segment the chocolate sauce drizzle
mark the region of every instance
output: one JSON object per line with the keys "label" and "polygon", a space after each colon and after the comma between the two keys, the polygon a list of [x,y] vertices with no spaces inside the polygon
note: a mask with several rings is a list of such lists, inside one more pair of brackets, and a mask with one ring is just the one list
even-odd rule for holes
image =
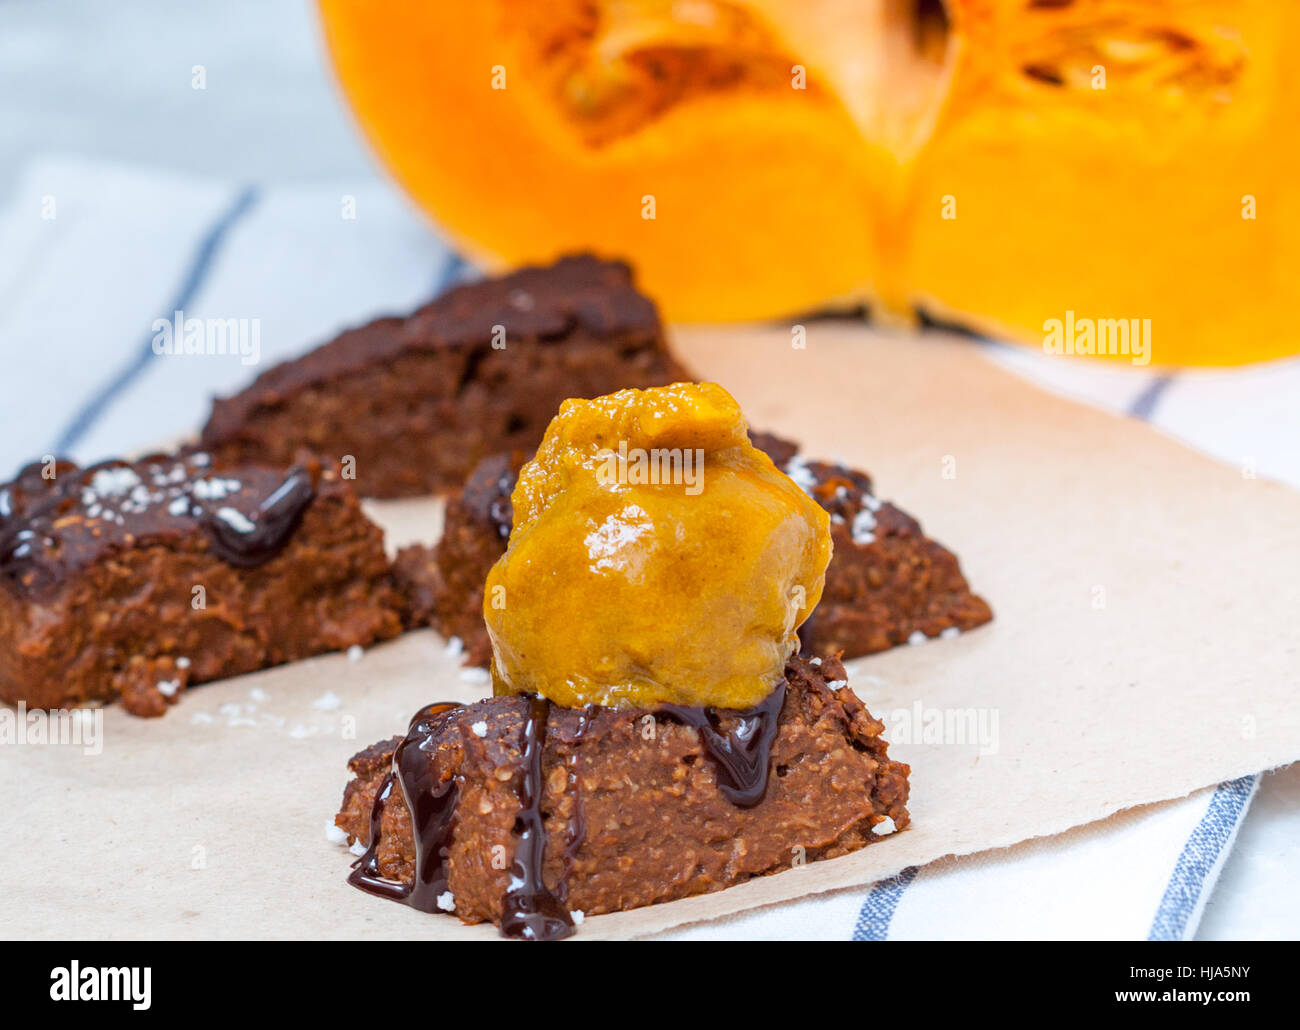
{"label": "chocolate sauce drizzle", "polygon": [[587,828],[583,790],[577,767],[581,750],[581,745],[593,718],[600,709],[592,704],[581,709],[578,715],[578,726],[573,738],[567,765],[567,784],[572,805],[572,811],[566,833],[565,845],[562,854],[563,871],[559,886],[559,900],[567,903],[568,887],[577,856],[585,839]]}
{"label": "chocolate sauce drizzle", "polygon": [[[73,506],[74,500],[62,491],[50,489],[43,479],[41,462],[33,462],[21,469],[12,482],[0,486],[0,578],[15,588],[38,589],[58,581],[52,570],[32,559],[32,544],[39,536],[38,519],[53,522],[55,517]],[[55,479],[79,472],[76,466],[63,459],[56,459],[53,470]],[[109,463],[86,470],[87,476]]]}
{"label": "chocolate sauce drizzle", "polygon": [[748,808],[757,805],[765,796],[769,775],[771,747],[779,727],[779,717],[787,694],[784,677],[767,698],[751,708],[734,712],[737,721],[735,727],[725,735],[718,731],[719,713],[718,708],[675,705],[664,705],[658,710],[665,716],[695,729],[717,769],[719,789],[728,800],[739,807]]}
{"label": "chocolate sauce drizzle", "polygon": [[[454,829],[459,790],[458,780],[435,781],[432,750],[438,726],[447,715],[463,707],[455,703],[437,703],[420,710],[411,723],[407,735],[394,752],[392,768],[381,783],[370,812],[370,846],[354,864],[347,882],[367,892],[429,913],[440,909],[439,899],[449,890],[446,860]],[[557,940],[573,933],[573,919],[543,882],[543,862],[547,840],[541,806],[544,789],[541,763],[550,702],[534,697],[524,724],[522,746],[523,768],[519,790],[520,809],[514,826],[517,842],[500,924],[501,935],[526,940]],[[384,804],[390,800],[395,782],[400,786],[411,816],[416,852],[414,881],[410,885],[385,879],[379,873],[378,853]]]}
{"label": "chocolate sauce drizzle", "polygon": [[[430,749],[435,739],[434,732],[445,716],[463,707],[459,703],[443,702],[425,706],[413,717],[406,737],[394,752],[391,771],[384,778],[374,800],[370,818],[370,843],[364,855],[354,863],[347,882],[376,896],[405,903],[421,911],[430,912],[438,910],[438,900],[448,889],[446,850],[450,843],[460,786],[455,778],[440,782],[433,779],[434,762]],[[384,805],[390,798],[395,781],[400,785],[411,816],[416,853],[414,882],[409,884],[386,880],[379,875],[378,852],[381,836],[381,818]]]}
{"label": "chocolate sauce drizzle", "polygon": [[514,827],[517,842],[510,874],[510,886],[504,898],[500,930],[503,936],[526,940],[557,940],[572,935],[574,927],[573,920],[566,908],[545,885],[543,877],[544,856],[547,840],[541,804],[544,792],[542,764],[550,702],[541,696],[531,698],[529,715],[525,722],[522,743],[524,769],[520,789],[520,808]]}
{"label": "chocolate sauce drizzle", "polygon": [[215,555],[237,568],[251,568],[270,560],[286,546],[315,495],[316,469],[295,466],[251,512],[247,511],[249,500],[276,482],[265,471],[244,470],[254,478],[252,486],[210,468],[210,458],[201,452],[184,451],[175,455],[155,454],[130,462],[114,459],[82,468],[61,459],[51,466],[39,462],[23,467],[12,482],[0,484],[0,583],[22,596],[31,596],[63,583],[74,569],[81,568],[112,547],[130,546],[141,540],[168,539],[198,522],[209,538]]}
{"label": "chocolate sauce drizzle", "polygon": [[312,476],[304,466],[296,466],[288,472],[283,483],[261,502],[253,518],[237,522],[217,511],[204,511],[202,525],[209,535],[215,552],[230,565],[241,568],[255,567],[268,561],[283,549],[299,524],[306,509],[316,495]]}
{"label": "chocolate sauce drizzle", "polygon": [[[354,863],[348,882],[365,891],[430,913],[443,907],[438,901],[448,891],[447,852],[453,834],[460,791],[457,779],[435,781],[432,751],[438,727],[448,714],[463,707],[455,703],[439,703],[420,709],[393,755],[392,769],[381,782],[370,814],[370,842],[365,854]],[[587,832],[576,766],[576,749],[597,709],[582,709],[567,775],[574,803],[562,855],[563,873],[558,897],[544,883],[544,869],[547,835],[542,807],[545,790],[542,762],[551,703],[541,696],[530,698],[521,738],[522,769],[518,786],[519,809],[514,826],[516,846],[499,928],[502,936],[526,940],[558,940],[573,934],[574,922],[565,905],[568,876]],[[772,749],[786,695],[784,678],[766,699],[750,709],[731,712],[737,723],[726,735],[719,730],[721,709],[676,705],[663,705],[658,714],[696,729],[707,752],[717,767],[719,788],[728,800],[740,807],[753,807],[765,797]],[[379,873],[378,853],[384,805],[391,799],[394,784],[400,785],[412,818],[416,854],[414,882],[409,885],[384,879]]]}

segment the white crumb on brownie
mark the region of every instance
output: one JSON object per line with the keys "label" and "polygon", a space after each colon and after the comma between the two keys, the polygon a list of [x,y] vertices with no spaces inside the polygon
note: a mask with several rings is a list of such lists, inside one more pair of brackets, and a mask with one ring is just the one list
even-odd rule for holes
{"label": "white crumb on brownie", "polygon": [[887,835],[896,832],[897,827],[892,818],[886,815],[883,820],[872,828],[872,833],[880,835]]}
{"label": "white crumb on brownie", "polygon": [[463,641],[457,636],[452,636],[447,641],[444,653],[450,657],[458,657],[463,653],[464,649]]}
{"label": "white crumb on brownie", "polygon": [[331,843],[343,846],[347,846],[348,834],[334,823],[332,820],[327,820],[325,827],[325,835],[327,840]]}
{"label": "white crumb on brownie", "polygon": [[366,853],[368,849],[360,840],[356,840],[349,848],[349,851],[354,855],[358,857],[363,857]]}
{"label": "white crumb on brownie", "polygon": [[478,737],[483,738],[486,736],[487,728],[487,723],[483,719],[470,725],[471,731]]}
{"label": "white crumb on brownie", "polygon": [[89,486],[92,491],[101,496],[119,496],[127,493],[134,487],[140,484],[141,480],[136,472],[128,467],[116,467],[98,470],[92,475]]}
{"label": "white crumb on brownie", "polygon": [[242,488],[242,484],[237,480],[216,478],[195,480],[191,487],[191,492],[197,499],[207,501],[220,500],[232,493],[238,492]]}
{"label": "white crumb on brownie", "polygon": [[364,656],[364,648],[360,645],[354,644],[347,649],[346,654],[348,660],[355,663],[361,660]]}
{"label": "white crumb on brownie", "polygon": [[157,683],[157,690],[166,697],[171,697],[175,695],[180,688],[180,684],[179,680],[164,680]]}
{"label": "white crumb on brownie", "polygon": [[942,630],[939,635],[941,639],[952,639],[961,635],[962,631],[958,626],[951,626]]}
{"label": "white crumb on brownie", "polygon": [[817,484],[816,477],[808,466],[806,460],[801,456],[797,455],[787,462],[784,471],[800,488],[811,495]]}
{"label": "white crumb on brownie", "polygon": [[875,542],[875,536],[876,520],[872,511],[865,506],[854,517],[851,527],[851,535],[854,543],[860,546],[866,546]]}
{"label": "white crumb on brownie", "polygon": [[907,640],[907,644],[914,646],[927,643],[929,639],[921,630],[914,630],[909,636]]}
{"label": "white crumb on brownie", "polygon": [[847,686],[848,683],[847,679],[827,680],[826,686],[832,690],[838,690]]}
{"label": "white crumb on brownie", "polygon": [[575,926],[582,925],[585,920],[585,914],[583,910],[576,909],[569,912]]}
{"label": "white crumb on brownie", "polygon": [[437,907],[441,910],[447,912],[455,912],[455,900],[452,891],[445,891],[438,895],[436,901]]}

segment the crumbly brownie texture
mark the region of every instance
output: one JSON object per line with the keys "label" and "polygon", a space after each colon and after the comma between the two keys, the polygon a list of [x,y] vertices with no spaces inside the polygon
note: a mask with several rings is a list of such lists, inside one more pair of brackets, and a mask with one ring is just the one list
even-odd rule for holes
{"label": "crumbly brownie texture", "polygon": [[350,487],[316,467],[213,469],[209,455],[197,452],[173,456],[157,455],[132,463],[113,461],[82,469],[68,462],[29,466],[0,488],[0,676],[0,699],[45,709],[120,698],[127,710],[142,716],[160,716],[188,685],[390,637],[400,632],[400,601],[385,557],[382,531],[365,517]]}
{"label": "crumbly brownie texture", "polygon": [[991,609],[983,599],[972,593],[955,555],[925,535],[916,519],[890,503],[876,499],[869,476],[840,464],[807,460],[797,455],[779,463],[787,474],[830,513],[833,550],[821,601],[800,631],[804,653],[838,653],[850,658],[879,652],[901,644],[975,628],[993,619]]}
{"label": "crumbly brownie texture", "polygon": [[[837,653],[849,658],[875,653],[912,640],[970,629],[989,621],[993,614],[985,601],[971,592],[955,555],[924,535],[917,520],[893,505],[875,498],[869,476],[839,464],[807,461],[798,456],[798,445],[766,433],[751,433],[753,441],[830,513],[834,550],[820,604],[800,632],[805,653]],[[398,584],[406,598],[408,625],[432,624],[442,635],[462,640],[466,665],[488,665],[492,653],[482,616],[483,584],[491,567],[506,549],[511,523],[510,496],[523,458],[518,454],[493,456],[478,467],[463,493],[449,500],[445,534],[436,547],[407,547],[398,557]]]}
{"label": "crumbly brownie texture", "polygon": [[521,452],[491,456],[477,466],[462,491],[448,499],[443,534],[437,546],[414,545],[400,550],[393,567],[398,586],[405,599],[405,615],[407,626],[434,625],[443,636],[462,641],[465,665],[488,666],[492,653],[483,616],[484,585],[490,569],[505,551],[512,524],[511,494],[525,457]]}
{"label": "crumbly brownie texture", "polygon": [[[816,662],[793,658],[786,669],[787,690],[769,755],[766,793],[758,804],[743,808],[723,794],[717,766],[696,730],[665,713],[628,710],[550,708],[542,740],[540,810],[544,828],[543,887],[571,912],[607,913],[714,891],[803,862],[844,855],[880,838],[879,832],[907,826],[908,766],[888,759],[882,728],[848,686],[839,660]],[[455,709],[441,719],[421,749],[428,762],[425,782],[457,792],[445,844],[446,893],[437,904],[469,923],[501,921],[519,841],[516,819],[522,812],[530,698],[497,697]],[[399,786],[388,776],[399,737],[360,751],[348,765],[356,777],[347,785],[336,823],[353,840],[369,845],[373,815],[378,829],[374,868],[384,879],[409,886],[415,880],[417,861],[411,814]],[[718,729],[728,732],[737,716],[718,712]]]}
{"label": "crumbly brownie texture", "polygon": [[659,385],[690,378],[668,352],[654,303],[637,291],[628,265],[575,255],[547,267],[524,268],[509,275],[455,288],[407,318],[384,318],[345,333],[303,357],[268,369],[240,394],[216,402],[201,442],[221,463],[287,464],[301,447],[332,463],[355,458],[357,487],[364,496],[397,498],[459,488],[479,459],[499,451],[535,449],[561,402],[570,397],[593,397],[622,388]]}

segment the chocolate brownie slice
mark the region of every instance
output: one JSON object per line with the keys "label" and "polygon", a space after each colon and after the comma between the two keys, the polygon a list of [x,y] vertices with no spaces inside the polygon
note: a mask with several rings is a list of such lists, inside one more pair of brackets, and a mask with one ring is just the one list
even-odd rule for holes
{"label": "chocolate brownie slice", "polygon": [[[561,933],[567,915],[608,913],[709,892],[810,861],[847,854],[907,824],[908,766],[889,759],[882,727],[847,685],[840,661],[792,659],[756,730],[750,713],[695,710],[699,718],[672,711],[562,709],[525,697],[496,697],[467,706],[432,706],[418,714],[407,737],[381,742],[355,756],[336,825],[370,849],[355,865],[352,881],[367,890],[429,910],[452,911],[467,923],[491,921],[522,937],[542,924]],[[751,754],[765,781],[756,795],[740,799],[732,789],[734,747],[758,737],[767,743]]]}
{"label": "chocolate brownie slice", "polygon": [[214,469],[208,454],[155,455],[135,462],[109,461],[84,469],[67,462],[29,465],[0,489],[0,679],[0,699],[47,709],[117,698],[135,715],[161,715],[185,686],[394,636],[400,631],[400,597],[393,586],[380,529],[366,518],[350,486],[312,464],[277,470],[263,466]]}
{"label": "chocolate brownie slice", "polygon": [[405,600],[407,626],[434,625],[443,636],[462,641],[465,665],[488,666],[492,654],[483,616],[484,583],[492,566],[505,551],[513,518],[511,495],[525,455],[515,452],[490,456],[477,466],[462,490],[449,498],[445,514],[443,534],[436,546],[414,545],[399,550],[393,567],[397,585]]}
{"label": "chocolate brownie slice", "polygon": [[[798,445],[766,433],[751,433],[753,441],[830,513],[834,550],[820,604],[800,632],[805,651],[851,658],[878,652],[908,641],[971,629],[993,618],[987,602],[971,592],[955,555],[924,535],[918,522],[896,506],[876,499],[869,476],[835,463],[808,461],[798,456]],[[482,616],[483,586],[490,568],[506,549],[512,519],[510,499],[522,459],[518,453],[487,458],[475,471],[463,492],[449,499],[444,535],[435,547],[417,545],[400,551],[396,570],[399,588],[406,598],[408,625],[430,624],[445,636],[458,638],[463,643],[466,665],[488,665],[492,653]]]}
{"label": "chocolate brownie slice", "polygon": [[547,267],[528,267],[502,277],[455,288],[407,318],[383,318],[349,331],[301,358],[270,368],[239,394],[216,402],[201,443],[221,463],[287,464],[304,447],[332,465],[353,459],[358,488],[364,496],[397,498],[458,488],[481,457],[510,449],[534,450],[561,402],[570,397],[592,397],[626,387],[659,385],[690,378],[668,351],[654,303],[636,291],[628,265],[575,255]]}
{"label": "chocolate brownie slice", "polygon": [[918,520],[897,507],[876,497],[869,476],[838,463],[806,460],[797,454],[780,465],[784,471],[830,513],[833,553],[820,603],[799,631],[804,653],[838,653],[850,658],[883,651],[895,646],[972,629],[993,619],[989,605],[971,591],[954,554],[924,534]]}

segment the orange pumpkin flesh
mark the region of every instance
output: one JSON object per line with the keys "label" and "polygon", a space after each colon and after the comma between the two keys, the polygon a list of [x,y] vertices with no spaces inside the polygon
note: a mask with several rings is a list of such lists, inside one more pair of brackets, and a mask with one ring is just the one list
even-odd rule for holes
{"label": "orange pumpkin flesh", "polygon": [[867,301],[884,317],[908,320],[916,310],[1039,346],[1049,318],[1150,319],[1154,363],[1237,363],[1300,350],[1288,308],[1300,262],[1300,201],[1288,187],[1300,178],[1300,85],[1285,66],[1289,46],[1300,42],[1300,6],[1264,0],[927,0],[552,0],[484,0],[463,4],[384,0],[322,0],[325,30],[341,81],[371,141],[399,181],[471,258],[494,269],[586,248],[632,257],[647,289],[677,321],[761,319],[795,315],[827,304]]}

